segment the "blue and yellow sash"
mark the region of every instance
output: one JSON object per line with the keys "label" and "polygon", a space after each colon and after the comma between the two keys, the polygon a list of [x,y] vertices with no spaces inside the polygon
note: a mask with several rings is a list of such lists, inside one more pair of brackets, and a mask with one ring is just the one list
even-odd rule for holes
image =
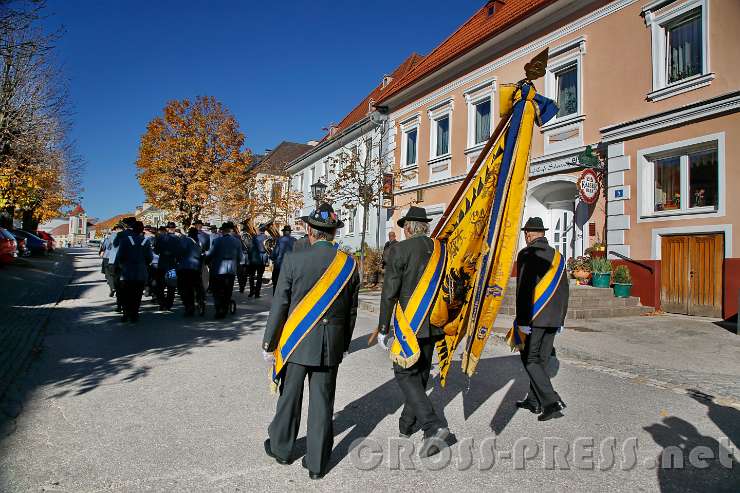
{"label": "blue and yellow sash", "polygon": [[275,361],[271,372],[272,390],[277,391],[282,371],[286,362],[301,342],[311,331],[331,306],[351,278],[356,268],[356,263],[353,257],[343,252],[338,250],[334,259],[321,277],[290,314],[282,330],[278,346],[274,353]]}
{"label": "blue and yellow sash", "polygon": [[[533,321],[549,303],[556,291],[565,271],[565,262],[563,257],[558,250],[556,250],[550,267],[544,276],[540,280],[535,287],[533,298],[532,313],[531,321]],[[526,340],[527,334],[520,331],[515,321],[513,326],[507,334],[506,339],[512,350],[523,350]]]}
{"label": "blue and yellow sash", "polygon": [[434,247],[433,252],[422,275],[404,311],[399,303],[395,305],[391,323],[394,334],[394,341],[391,347],[390,356],[393,362],[404,368],[409,368],[418,360],[420,352],[416,334],[427,316],[433,304],[442,280],[446,259],[444,243],[433,238]]}

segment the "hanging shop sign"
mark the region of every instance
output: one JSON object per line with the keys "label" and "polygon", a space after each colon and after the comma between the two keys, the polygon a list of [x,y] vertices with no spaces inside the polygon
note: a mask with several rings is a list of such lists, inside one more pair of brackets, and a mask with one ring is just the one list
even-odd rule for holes
{"label": "hanging shop sign", "polygon": [[600,186],[598,178],[593,169],[586,169],[581,174],[577,182],[577,185],[580,197],[582,201],[590,205],[597,202],[600,191]]}

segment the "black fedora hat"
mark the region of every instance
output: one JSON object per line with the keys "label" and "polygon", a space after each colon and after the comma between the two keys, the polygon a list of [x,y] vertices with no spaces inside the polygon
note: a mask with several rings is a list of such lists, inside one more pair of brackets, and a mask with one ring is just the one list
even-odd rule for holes
{"label": "black fedora hat", "polygon": [[323,231],[332,231],[343,227],[344,223],[340,220],[330,204],[326,203],[322,203],[309,215],[300,217],[301,220],[313,228]]}
{"label": "black fedora hat", "polygon": [[171,221],[166,223],[166,228],[171,229],[175,228],[177,227],[175,223]]}
{"label": "black fedora hat", "polygon": [[427,217],[427,213],[424,208],[415,206],[411,206],[405,215],[397,221],[398,226],[403,227],[407,220],[412,221],[423,222],[427,223],[432,221],[432,219]]}
{"label": "black fedora hat", "polygon": [[542,218],[538,217],[530,217],[527,221],[521,231],[541,231],[543,232],[548,230],[548,228],[545,228],[543,222]]}
{"label": "black fedora hat", "polygon": [[202,220],[200,219],[196,219],[193,223],[193,225],[202,225],[204,224]]}
{"label": "black fedora hat", "polygon": [[292,232],[292,229],[290,225],[286,225],[282,228],[282,232]]}

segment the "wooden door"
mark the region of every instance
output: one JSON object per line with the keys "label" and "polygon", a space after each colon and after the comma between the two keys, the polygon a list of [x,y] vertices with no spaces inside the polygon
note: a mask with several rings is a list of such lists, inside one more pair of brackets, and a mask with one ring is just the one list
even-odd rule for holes
{"label": "wooden door", "polygon": [[663,236],[661,242],[661,301],[662,309],[667,312],[712,317],[721,317],[722,305],[722,273],[724,249],[724,234],[700,235]]}
{"label": "wooden door", "polygon": [[661,307],[664,312],[688,314],[689,272],[689,257],[688,253],[689,243],[687,236],[663,236],[661,240]]}
{"label": "wooden door", "polygon": [[724,234],[711,234],[709,235],[693,235],[689,237],[689,288],[688,315],[694,315],[712,317],[722,317],[722,273],[724,250]]}

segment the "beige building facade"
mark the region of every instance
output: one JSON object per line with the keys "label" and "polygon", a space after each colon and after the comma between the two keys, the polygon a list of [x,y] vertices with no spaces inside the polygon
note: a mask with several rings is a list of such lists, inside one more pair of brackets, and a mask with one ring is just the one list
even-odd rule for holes
{"label": "beige building facade", "polygon": [[[541,216],[549,229],[547,239],[567,257],[582,255],[596,241],[605,241],[613,259],[627,262],[634,278],[633,290],[647,306],[664,307],[673,312],[728,317],[736,313],[740,279],[739,203],[727,195],[740,181],[740,166],[737,161],[740,144],[740,66],[736,63],[739,35],[740,2],[729,0],[646,0],[582,1],[563,0],[536,2],[490,2],[425,58],[410,75],[393,86],[379,103],[387,108],[394,129],[390,143],[399,170],[412,177],[396,186],[394,219],[416,202],[439,218],[499,121],[498,94],[501,84],[514,83],[524,77],[524,64],[546,47],[550,49],[546,76],[535,83],[539,92],[556,101],[561,109],[556,118],[534,132],[525,216]],[[578,157],[589,146],[599,151],[607,170],[604,176],[605,193],[595,205],[580,200],[576,182],[583,170]],[[477,32],[486,34],[476,41],[468,41]]]}

